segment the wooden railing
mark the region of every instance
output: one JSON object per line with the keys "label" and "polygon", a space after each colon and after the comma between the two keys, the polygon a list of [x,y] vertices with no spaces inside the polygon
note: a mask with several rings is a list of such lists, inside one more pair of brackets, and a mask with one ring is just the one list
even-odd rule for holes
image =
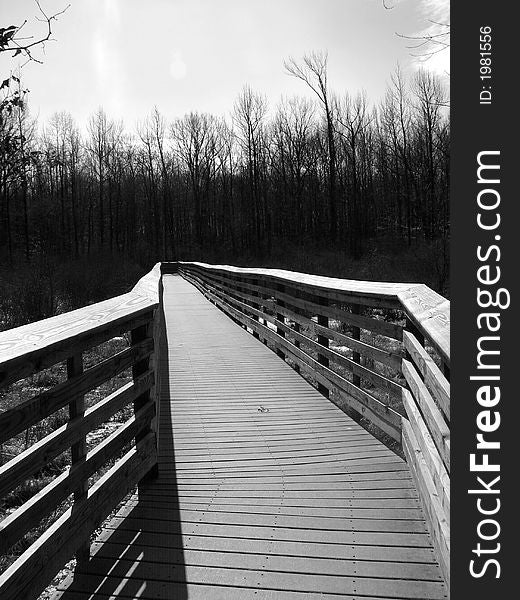
{"label": "wooden railing", "polygon": [[321,392],[343,407],[358,414],[360,422],[387,441],[390,446],[406,458],[421,500],[442,571],[449,586],[450,433],[449,346],[449,301],[423,285],[343,280],[272,269],[252,269],[179,262],[179,272],[225,313],[291,363],[294,368],[311,378]]}
{"label": "wooden railing", "polygon": [[[61,409],[68,407],[67,421],[0,466],[0,499],[44,469],[58,456],[70,450],[70,466],[0,522],[0,555],[4,555],[51,514],[63,507],[63,512],[0,576],[0,598],[4,600],[37,597],[68,560],[75,555],[78,562],[88,559],[90,535],[126,495],[146,476],[153,476],[157,468],[156,429],[156,404],[158,345],[161,328],[161,273],[159,264],[127,294],[48,319],[0,333],[0,389],[59,363],[66,365],[66,380],[0,413],[0,447],[40,424]],[[130,346],[85,370],[83,357],[87,351],[123,334],[129,338]],[[98,429],[118,412],[133,404],[132,416],[94,447],[87,447],[87,434]],[[87,393],[129,369],[131,373],[130,381],[89,408],[84,398]]]}
{"label": "wooden railing", "polygon": [[[0,333],[0,389],[62,362],[66,367],[66,380],[0,413],[0,447],[67,406],[69,420],[0,466],[0,498],[46,467],[55,457],[70,449],[70,467],[0,522],[0,554],[7,551],[67,500],[70,505],[0,577],[0,599],[35,598],[74,553],[79,562],[87,559],[89,536],[133,487],[146,476],[153,476],[157,465],[156,437],[159,339],[162,331],[161,274],[178,271],[225,313],[273,349],[333,401],[360,416],[360,422],[383,439],[406,458],[421,499],[442,570],[449,585],[450,411],[449,372],[449,302],[423,285],[341,280],[270,269],[248,269],[183,262],[158,264],[128,294],[46,320]],[[130,334],[130,347],[85,370],[85,352],[121,334]],[[87,435],[132,402],[134,415],[93,448],[87,448]],[[130,367],[132,380],[89,408],[85,404],[85,394]]]}

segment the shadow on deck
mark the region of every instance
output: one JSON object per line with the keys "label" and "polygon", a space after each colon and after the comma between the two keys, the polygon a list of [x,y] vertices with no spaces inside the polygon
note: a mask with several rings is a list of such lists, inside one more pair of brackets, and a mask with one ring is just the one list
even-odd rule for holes
{"label": "shadow on deck", "polygon": [[167,400],[172,398],[168,368],[170,362],[168,338],[164,319],[160,339],[160,355],[163,361],[160,367],[159,393],[161,397],[160,434],[161,446],[159,451],[166,452],[171,469],[167,488],[163,488],[156,479],[145,481],[110,521],[104,525],[100,534],[91,546],[91,560],[86,564],[78,564],[75,573],[64,581],[54,598],[66,600],[89,598],[162,598],[185,600],[188,596],[178,493],[176,481],[175,454],[172,425],[173,421],[172,404]]}
{"label": "shadow on deck", "polygon": [[159,428],[159,478],[144,483],[103,530],[92,547],[92,560],[78,567],[77,573],[63,584],[56,598],[71,600],[120,598],[258,600],[386,598],[441,599],[448,597],[407,464],[326,399],[276,355],[234,323],[180,276],[164,276],[164,305],[167,334],[162,351]]}

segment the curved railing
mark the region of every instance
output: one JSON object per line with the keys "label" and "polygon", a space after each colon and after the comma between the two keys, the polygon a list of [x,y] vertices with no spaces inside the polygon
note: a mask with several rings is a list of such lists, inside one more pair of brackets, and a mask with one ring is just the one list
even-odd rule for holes
{"label": "curved railing", "polygon": [[[441,567],[449,584],[449,511],[450,483],[449,302],[423,285],[351,281],[269,269],[249,269],[184,262],[158,264],[128,294],[0,334],[0,389],[59,363],[66,364],[66,380],[0,414],[0,447],[68,406],[68,421],[0,466],[0,499],[65,451],[70,451],[72,465],[0,522],[0,552],[5,553],[68,498],[70,506],[0,577],[0,599],[35,598],[74,553],[79,561],[86,559],[90,534],[143,477],[153,475],[157,464],[156,437],[159,339],[162,331],[161,274],[178,271],[224,312],[287,360],[333,401],[360,418],[361,422],[406,458],[422,502]],[[88,350],[122,334],[129,334],[130,346],[86,369],[83,360]],[[97,445],[87,448],[86,436],[123,408],[133,404],[132,416]],[[85,404],[85,394],[131,367],[131,381],[88,408]]]}
{"label": "curved railing", "polygon": [[450,302],[425,285],[344,280],[273,269],[251,269],[191,262],[179,262],[179,272],[236,322],[247,329],[314,382],[320,391],[344,408],[358,414],[361,422],[375,433],[379,432],[392,448],[403,455],[407,460],[423,506],[443,573],[449,584],[450,433],[450,398],[449,375],[450,353]]}
{"label": "curved railing", "polygon": [[[29,532],[66,503],[70,505],[7,569],[0,577],[0,599],[36,598],[74,553],[79,561],[88,559],[90,535],[135,485],[146,476],[153,475],[157,464],[155,427],[158,341],[160,333],[160,267],[159,263],[129,293],[48,319],[0,333],[0,389],[59,363],[66,364],[66,379],[57,385],[0,413],[0,448],[56,414],[61,409],[68,407],[67,421],[0,466],[0,500],[28,480],[64,452],[70,452],[70,467],[54,479],[0,522],[0,555],[4,555]],[[128,334],[130,346],[88,368],[84,368],[84,353],[110,340]],[[132,373],[130,381],[89,408],[85,403],[85,394],[129,369]],[[87,435],[103,426],[116,413],[131,406],[129,418],[100,442],[87,445]],[[96,481],[89,487],[92,477]]]}

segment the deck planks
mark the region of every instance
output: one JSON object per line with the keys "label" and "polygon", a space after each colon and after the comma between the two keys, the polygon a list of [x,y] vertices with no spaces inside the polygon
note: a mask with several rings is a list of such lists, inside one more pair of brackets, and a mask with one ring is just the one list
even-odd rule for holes
{"label": "deck planks", "polygon": [[258,340],[239,327],[179,276],[163,277],[167,352],[162,351],[159,427],[159,478],[142,486],[103,529],[92,548],[93,558],[60,586],[56,597],[65,600],[107,599],[111,598],[240,600],[355,599],[373,600],[386,598],[443,599],[448,597],[407,465],[318,392]]}

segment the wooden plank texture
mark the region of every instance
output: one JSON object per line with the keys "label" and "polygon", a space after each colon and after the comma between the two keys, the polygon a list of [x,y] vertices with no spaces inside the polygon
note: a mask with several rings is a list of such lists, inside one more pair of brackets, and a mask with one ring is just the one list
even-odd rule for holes
{"label": "wooden plank texture", "polygon": [[52,317],[5,331],[0,333],[0,387],[7,386],[21,378],[51,366],[85,349],[96,345],[136,326],[143,320],[148,321],[153,310],[157,307],[159,300],[160,263],[138,282],[131,292],[97,303]]}
{"label": "wooden plank texture", "polygon": [[440,355],[446,365],[450,365],[450,302],[423,284],[379,282],[339,279],[276,269],[243,268],[224,265],[211,265],[203,263],[189,263],[179,262],[179,268],[188,268],[229,277],[252,277],[268,287],[275,283],[282,283],[297,289],[309,290],[341,301],[369,305],[371,299],[376,306],[390,306],[402,308],[410,319],[429,340]]}
{"label": "wooden plank texture", "polygon": [[56,600],[82,600],[87,598],[222,599],[298,599],[331,598],[376,600],[385,598],[446,599],[448,595],[425,523],[424,515],[406,463],[331,403],[279,357],[205,298],[195,287],[178,275],[163,275],[165,326],[160,355],[160,401],[158,427],[159,478],[140,486],[111,521],[106,524],[92,548],[93,559],[58,587]]}

